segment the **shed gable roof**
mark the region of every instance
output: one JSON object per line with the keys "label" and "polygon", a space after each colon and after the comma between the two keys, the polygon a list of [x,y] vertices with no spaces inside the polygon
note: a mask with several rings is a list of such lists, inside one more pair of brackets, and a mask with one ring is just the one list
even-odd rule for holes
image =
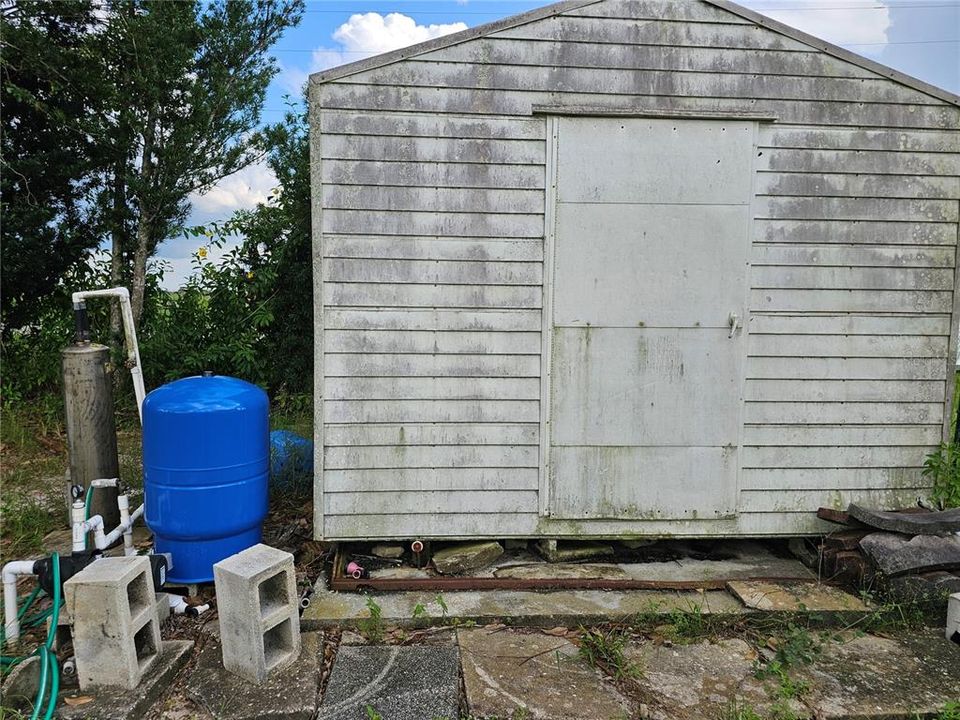
{"label": "shed gable roof", "polygon": [[[322,83],[334,81],[362,72],[396,63],[406,59],[494,34],[501,31],[557,16],[569,11],[603,2],[606,0],[564,0],[550,5],[473,28],[315,73],[310,77],[311,83]],[[876,73],[893,81],[954,105],[960,106],[960,96],[891,68],[765,16],[728,0],[699,0],[705,3],[744,18],[757,25],[800,42],[839,59]]]}

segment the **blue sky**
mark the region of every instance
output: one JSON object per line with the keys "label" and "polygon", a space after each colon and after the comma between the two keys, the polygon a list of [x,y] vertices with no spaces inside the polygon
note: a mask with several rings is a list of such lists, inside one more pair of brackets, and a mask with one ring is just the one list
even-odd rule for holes
{"label": "blue sky", "polygon": [[[539,7],[546,3],[539,0],[395,0],[391,2],[348,0],[309,0],[301,26],[289,30],[272,51],[281,69],[269,88],[263,116],[265,122],[276,122],[283,116],[285,95],[294,95],[311,72]],[[960,93],[960,0],[741,0],[742,4],[822,38],[956,93]],[[237,208],[250,207],[263,200],[275,181],[264,166],[254,166],[226,179],[208,193],[193,198],[192,225],[226,218]],[[163,243],[157,257],[172,266],[165,283],[170,289],[179,286],[189,269],[191,256],[197,249],[196,241],[177,238]]]}

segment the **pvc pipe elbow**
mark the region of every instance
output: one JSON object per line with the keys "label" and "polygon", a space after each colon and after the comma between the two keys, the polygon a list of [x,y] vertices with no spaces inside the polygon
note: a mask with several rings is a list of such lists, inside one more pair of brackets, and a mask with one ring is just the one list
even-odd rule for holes
{"label": "pvc pipe elbow", "polygon": [[173,614],[178,615],[185,614],[189,606],[184,597],[175,594],[167,593],[168,603]]}
{"label": "pvc pipe elbow", "polygon": [[22,575],[31,575],[35,574],[34,569],[35,561],[29,560],[20,560],[16,561],[11,561],[2,566],[2,581],[4,585],[11,583],[15,583],[18,577]]}
{"label": "pvc pipe elbow", "polygon": [[18,615],[17,592],[17,580],[20,575],[34,575],[35,561],[20,560],[6,563],[2,570],[2,577],[4,600],[4,625],[7,641],[12,645],[19,641],[20,631],[20,625]]}

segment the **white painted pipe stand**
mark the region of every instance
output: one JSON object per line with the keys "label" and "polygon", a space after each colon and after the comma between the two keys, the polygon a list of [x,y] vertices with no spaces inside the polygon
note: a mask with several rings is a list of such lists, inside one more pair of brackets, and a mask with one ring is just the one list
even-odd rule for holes
{"label": "white painted pipe stand", "polygon": [[118,287],[102,290],[80,291],[72,293],[72,301],[75,308],[83,306],[87,298],[108,297],[119,298],[128,359],[127,360],[133,382],[139,416],[142,424],[142,406],[145,396],[145,388],[143,378],[138,344],[128,289],[124,287]]}

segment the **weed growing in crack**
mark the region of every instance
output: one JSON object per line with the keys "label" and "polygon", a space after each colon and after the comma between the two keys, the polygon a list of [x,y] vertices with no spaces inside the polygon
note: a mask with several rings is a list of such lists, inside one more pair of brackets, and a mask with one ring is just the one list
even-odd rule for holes
{"label": "weed growing in crack", "polygon": [[382,618],[382,610],[378,603],[371,597],[368,596],[366,600],[366,606],[369,612],[369,617],[362,619],[358,622],[358,628],[361,634],[371,643],[378,643],[383,640],[384,632],[384,626]]}
{"label": "weed growing in crack", "polygon": [[634,677],[639,674],[640,668],[637,664],[627,659],[624,653],[627,637],[622,630],[616,629],[606,631],[598,628],[586,629],[581,628],[579,640],[579,656],[590,666],[608,673],[618,680]]}
{"label": "weed growing in crack", "polygon": [[731,700],[721,711],[718,720],[765,720],[748,704],[742,703],[737,700]]}

